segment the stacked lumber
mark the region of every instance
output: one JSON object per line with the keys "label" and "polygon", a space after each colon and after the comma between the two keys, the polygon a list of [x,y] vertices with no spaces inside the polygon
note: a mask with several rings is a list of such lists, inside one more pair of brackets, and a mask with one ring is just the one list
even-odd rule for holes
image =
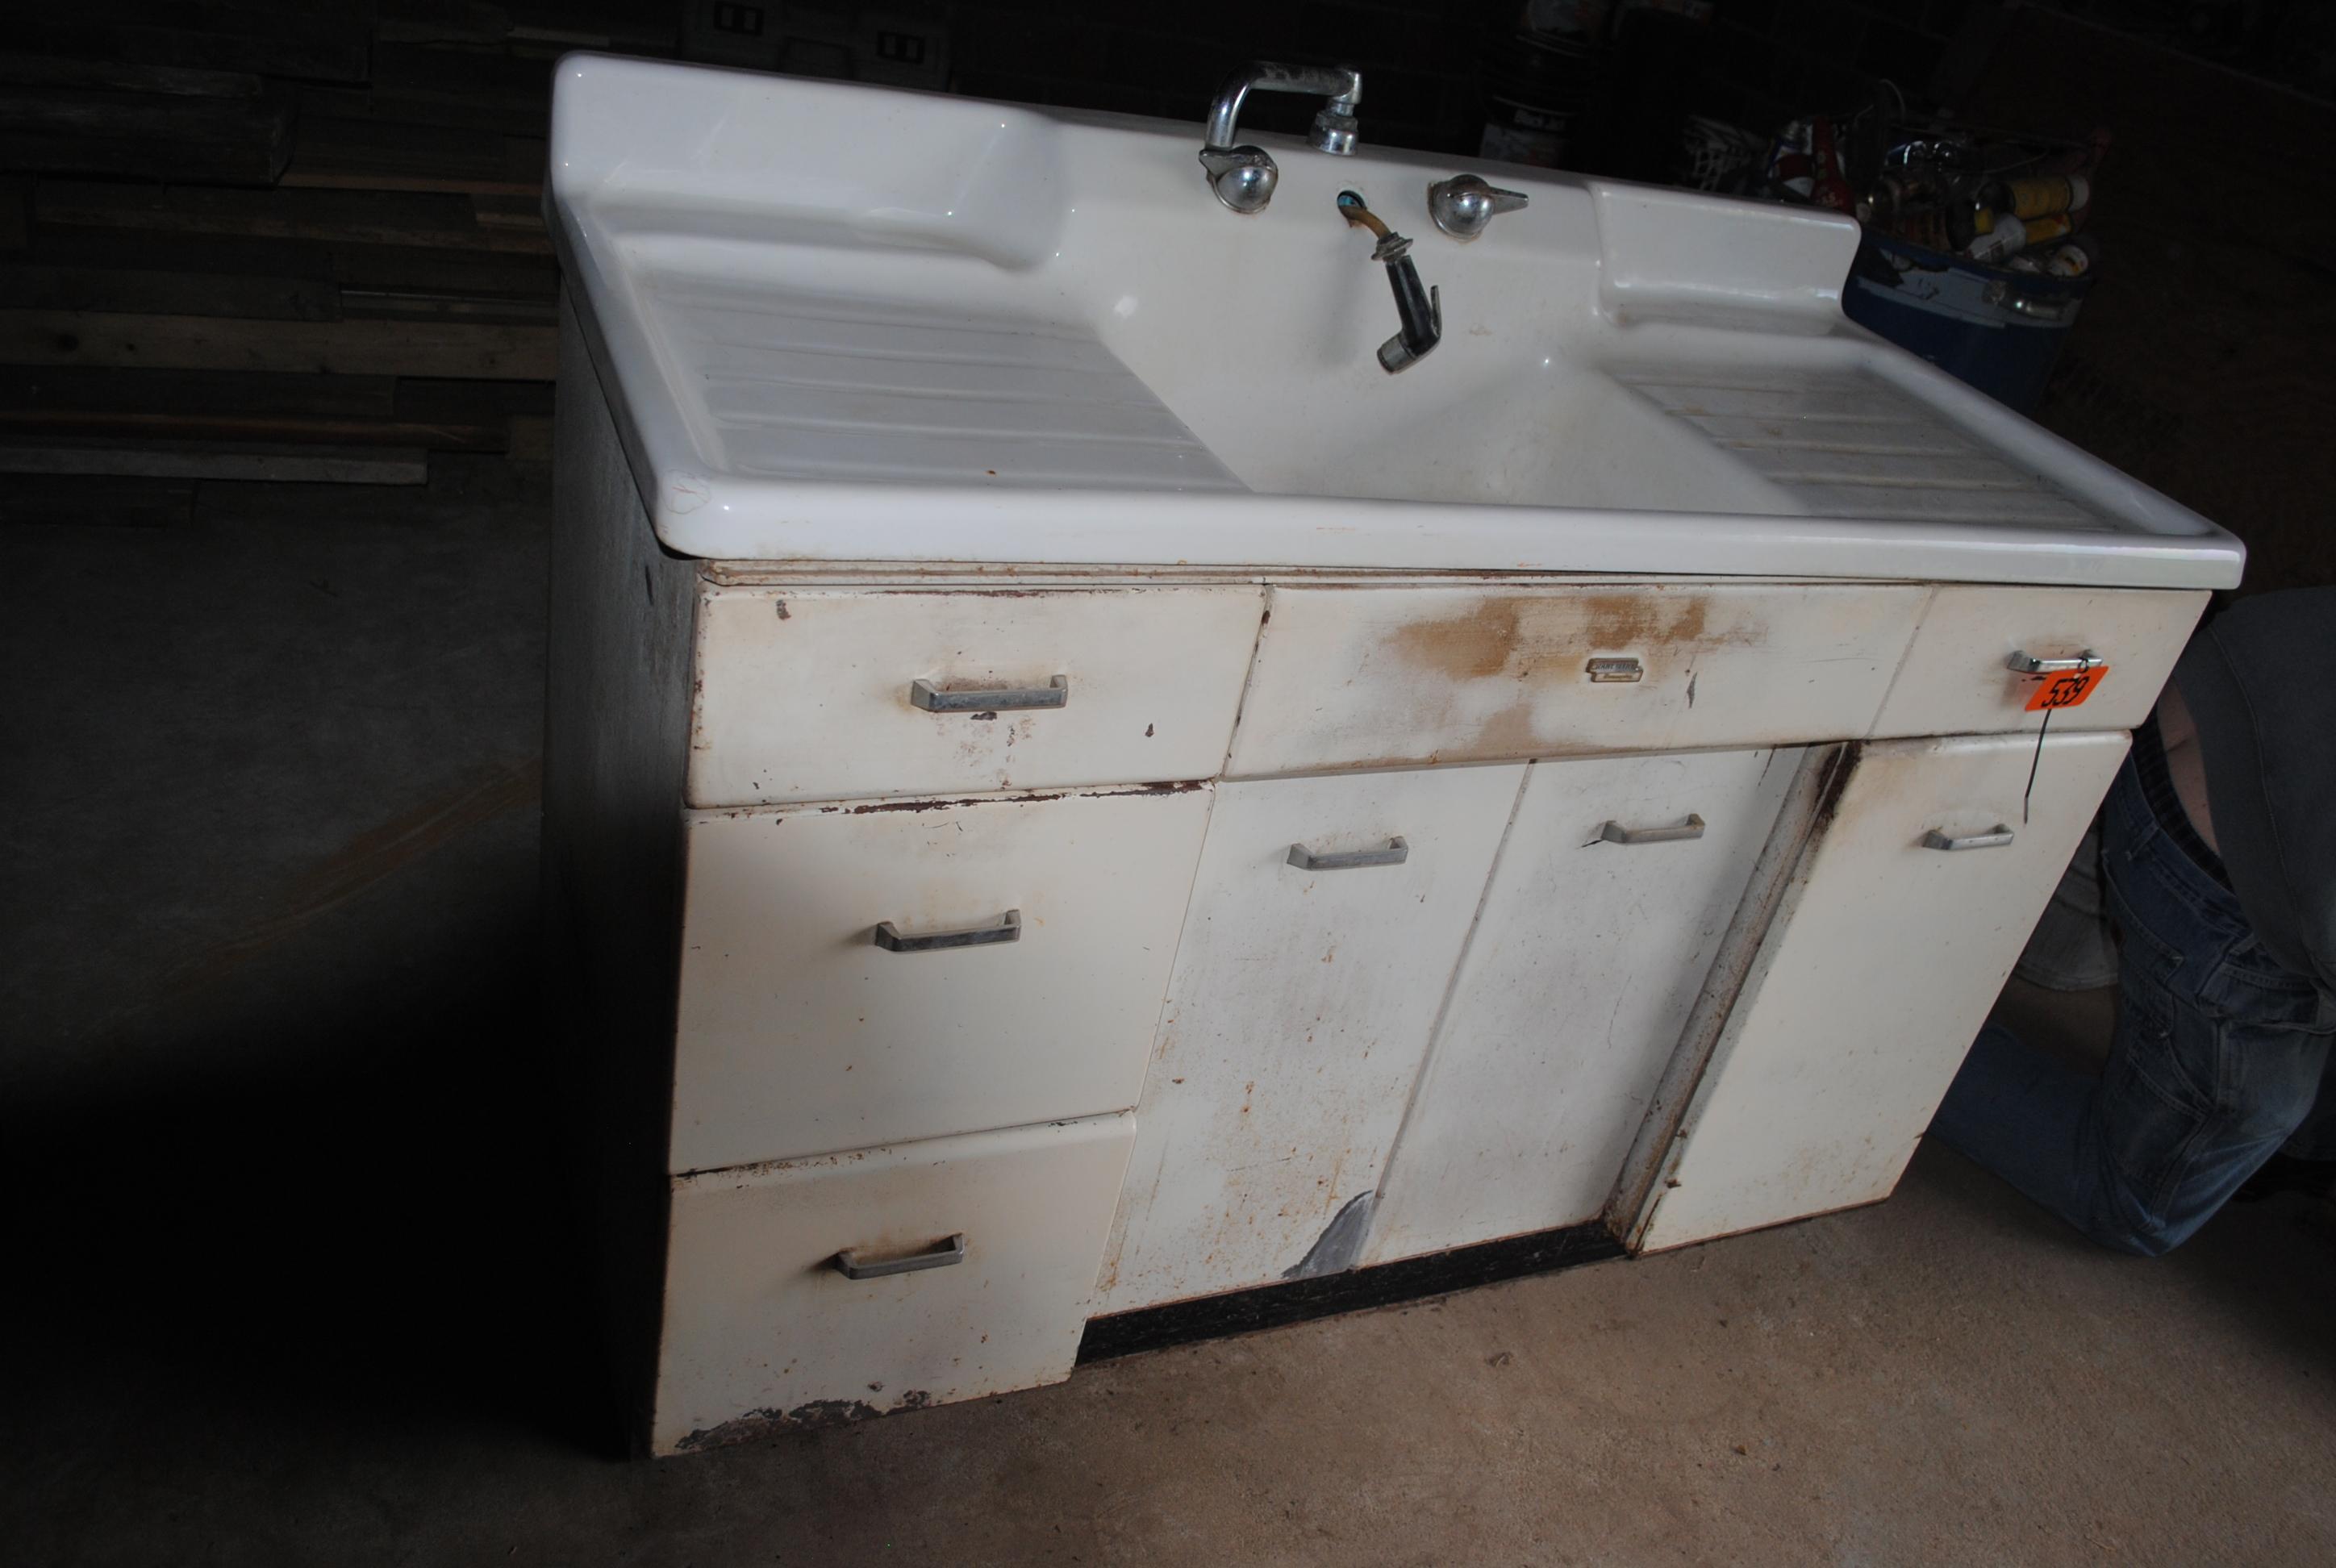
{"label": "stacked lumber", "polygon": [[[671,54],[678,9],[668,0],[602,0],[584,6],[443,0],[112,0],[84,21],[69,8],[16,22],[0,44],[0,521],[167,522],[198,516],[208,489],[248,498],[257,487],[435,485],[455,472],[475,491],[480,462],[540,462],[548,456],[558,273],[540,209],[551,62],[570,47]],[[352,515],[337,492],[315,516]]]}

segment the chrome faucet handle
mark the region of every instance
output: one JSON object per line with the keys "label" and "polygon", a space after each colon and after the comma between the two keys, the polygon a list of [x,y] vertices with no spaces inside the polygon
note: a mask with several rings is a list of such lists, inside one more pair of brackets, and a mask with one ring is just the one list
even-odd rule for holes
{"label": "chrome faucet handle", "polygon": [[1526,208],[1529,199],[1525,193],[1496,188],[1475,174],[1462,174],[1434,183],[1427,189],[1430,216],[1438,229],[1454,238],[1466,242],[1481,234],[1494,216]]}
{"label": "chrome faucet handle", "polygon": [[1269,202],[1278,180],[1278,167],[1267,151],[1251,144],[1229,148],[1203,148],[1198,155],[1213,190],[1223,204],[1236,212],[1246,214],[1261,210]]}
{"label": "chrome faucet handle", "polygon": [[1318,94],[1328,100],[1313,120],[1312,145],[1334,155],[1351,154],[1358,138],[1358,123],[1354,112],[1363,91],[1360,73],[1349,68],[1294,67],[1259,61],[1234,71],[1222,83],[1206,122],[1203,148],[1199,155],[1212,188],[1224,204],[1236,212],[1255,213],[1269,203],[1279,173],[1272,159],[1261,148],[1238,142],[1238,116],[1251,91],[1268,91]]}

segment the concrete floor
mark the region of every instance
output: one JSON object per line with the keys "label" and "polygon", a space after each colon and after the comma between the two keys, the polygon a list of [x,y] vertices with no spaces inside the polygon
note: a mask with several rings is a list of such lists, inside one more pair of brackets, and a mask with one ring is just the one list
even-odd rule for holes
{"label": "concrete floor", "polygon": [[1890,1203],[1703,1248],[1085,1368],[1066,1386],[651,1466],[611,1456],[541,1121],[558,1047],[532,1029],[534,772],[540,710],[544,531],[540,472],[445,465],[428,495],[220,487],[188,531],[17,529],[0,538],[0,625],[7,628],[7,810],[0,814],[0,1109],[10,1287],[0,1294],[0,1558],[28,1563],[1452,1563],[1455,1562],[2296,1563],[2336,1560],[2336,1222],[2294,1197],[2230,1210],[2175,1257],[2148,1262],[2095,1252],[1951,1153],[1926,1151]]}

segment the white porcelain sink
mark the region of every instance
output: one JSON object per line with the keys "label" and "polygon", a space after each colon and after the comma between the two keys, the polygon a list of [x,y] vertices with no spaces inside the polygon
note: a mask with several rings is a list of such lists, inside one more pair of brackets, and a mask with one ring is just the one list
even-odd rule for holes
{"label": "white porcelain sink", "polygon": [[[1266,136],[1282,173],[1270,208],[1240,217],[1216,201],[1197,162],[1204,84],[1189,124],[1047,111],[735,72],[574,54],[558,68],[550,202],[576,302],[659,538],[677,553],[715,558],[1747,573],[2195,587],[2235,585],[2244,550],[2228,534],[1846,321],[1838,297],[1858,237],[1854,223],[1812,213],[1370,148],[1345,159]],[[1397,317],[1369,240],[1335,210],[1346,188],[1413,239],[1421,278],[1442,290],[1442,344],[1399,376],[1374,359]],[[1532,200],[1465,246],[1431,226],[1426,186],[1472,167]]]}

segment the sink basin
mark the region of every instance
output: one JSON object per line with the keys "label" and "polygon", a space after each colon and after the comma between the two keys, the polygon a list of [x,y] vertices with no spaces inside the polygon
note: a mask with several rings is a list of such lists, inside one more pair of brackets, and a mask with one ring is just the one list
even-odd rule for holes
{"label": "sink basin", "polygon": [[[1858,229],[1830,215],[1368,148],[1344,159],[1266,136],[1282,175],[1270,208],[1240,217],[1215,200],[1198,165],[1200,95],[1192,124],[1030,108],[735,72],[572,54],[558,67],[549,200],[574,303],[657,535],[675,552],[716,558],[1885,577],[2188,588],[2235,585],[2244,550],[2227,533],[1845,320],[1838,304]],[[1345,188],[1410,236],[1422,279],[1442,289],[1444,340],[1424,361],[1389,376],[1373,356],[1397,324],[1383,270],[1335,209]],[[1532,200],[1465,247],[1436,231],[1425,209],[1429,182],[1473,167]]]}

